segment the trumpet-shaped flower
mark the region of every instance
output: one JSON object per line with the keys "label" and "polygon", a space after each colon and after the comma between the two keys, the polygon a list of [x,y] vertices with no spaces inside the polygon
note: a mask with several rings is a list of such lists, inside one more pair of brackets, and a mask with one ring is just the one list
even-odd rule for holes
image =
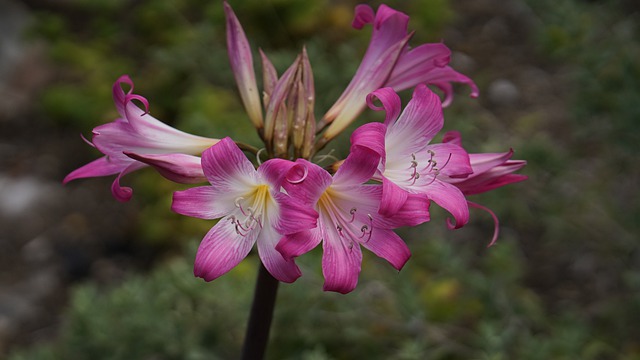
{"label": "trumpet-shaped flower", "polygon": [[399,271],[410,257],[409,249],[399,236],[391,230],[400,226],[416,225],[429,220],[428,199],[424,196],[411,196],[393,218],[385,218],[377,212],[382,195],[382,186],[372,184],[364,184],[372,177],[380,158],[376,153],[365,148],[355,148],[333,177],[322,168],[305,160],[300,159],[286,172],[281,185],[290,195],[302,200],[318,212],[318,227],[286,235],[277,245],[277,249],[287,258],[292,258],[306,253],[322,242],[323,246],[322,268],[325,281],[323,290],[347,293],[355,288],[361,268],[362,256],[360,245],[387,261]]}
{"label": "trumpet-shaped flower", "polygon": [[[132,195],[131,188],[120,186],[120,180],[122,176],[151,164],[164,176],[177,182],[192,183],[204,180],[198,157],[192,155],[200,154],[205,149],[218,142],[219,140],[192,135],[173,128],[152,117],[148,112],[148,102],[143,96],[133,94],[134,84],[128,76],[124,75],[115,82],[113,88],[113,98],[120,117],[114,121],[94,128],[92,142],[87,142],[99,150],[104,156],[77,169],[66,176],[62,183],[81,178],[105,176],[118,174],[111,187],[114,197],[120,201],[128,201]],[[145,110],[140,109],[133,101],[138,100],[144,105]],[[121,84],[129,85],[129,90],[125,93]]]}
{"label": "trumpet-shaped flower", "polygon": [[[373,109],[386,111],[385,123],[368,123],[359,128],[352,134],[352,146],[366,146],[380,155],[380,161],[374,179],[382,181],[383,190],[379,213],[391,217],[402,207],[410,194],[424,194],[453,215],[456,228],[463,226],[468,220],[469,216],[467,203],[462,190],[443,179],[467,177],[472,171],[468,153],[461,147],[453,143],[429,144],[443,126],[443,118],[440,98],[425,86],[421,84],[416,87],[412,98],[401,114],[400,97],[390,88],[384,88],[374,91],[368,96],[367,101]],[[382,108],[373,104],[375,97],[381,101]]]}
{"label": "trumpet-shaped flower", "polygon": [[432,84],[442,89],[445,94],[445,106],[452,100],[452,89],[451,82],[460,82],[469,85],[472,90],[471,96],[476,97],[479,91],[473,81],[449,67],[450,51],[444,44],[438,43],[424,44],[412,49],[407,43],[414,33],[407,33],[409,17],[405,14],[382,4],[375,13],[369,5],[358,5],[355,10],[355,15],[352,26],[358,30],[370,22],[373,26],[373,32],[369,46],[353,79],[340,97],[324,116],[322,126],[331,124],[323,136],[326,142],[335,136],[349,125],[366,106],[365,97],[374,90],[384,87],[390,87],[397,91],[408,89],[422,83]]}
{"label": "trumpet-shaped flower", "polygon": [[298,205],[294,199],[280,192],[275,183],[288,161],[271,163],[275,160],[267,161],[257,170],[230,138],[225,138],[204,152],[202,158],[202,168],[211,186],[202,186],[174,193],[172,210],[180,214],[205,219],[220,219],[205,236],[200,245],[196,255],[194,274],[208,281],[215,279],[229,271],[248,255],[254,244],[257,243],[259,256],[266,269],[277,279],[284,282],[292,282],[300,276],[300,271],[293,260],[284,258],[275,248],[283,233],[290,233],[315,226],[317,214],[309,207]]}
{"label": "trumpet-shaped flower", "polygon": [[[508,152],[500,153],[475,153],[469,154],[471,166],[474,172],[465,178],[443,178],[443,180],[457,187],[467,196],[482,193],[510,184],[526,180],[528,176],[514,173],[526,165],[526,161],[520,160],[510,160],[514,151],[510,149]],[[499,221],[495,213],[485,206],[469,201],[468,202],[469,206],[487,211],[492,217],[494,221],[494,233],[489,246],[493,245],[497,239],[499,232]],[[443,142],[456,145],[462,147],[461,137],[458,131],[450,131],[444,134]]]}

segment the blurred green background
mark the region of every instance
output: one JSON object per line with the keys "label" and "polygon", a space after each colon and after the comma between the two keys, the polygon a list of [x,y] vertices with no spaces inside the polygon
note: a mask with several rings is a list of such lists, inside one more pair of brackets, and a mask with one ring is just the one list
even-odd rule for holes
{"label": "blurred green background", "polygon": [[[298,259],[304,274],[295,284],[280,286],[268,359],[640,359],[639,143],[640,93],[640,7],[632,0],[478,0],[426,0],[411,2],[396,0],[386,3],[411,15],[412,45],[443,40],[454,52],[452,65],[476,81],[481,91],[480,99],[468,99],[468,88],[457,87],[457,97],[445,113],[445,130],[459,129],[469,152],[496,152],[514,148],[516,159],[525,159],[528,180],[471,199],[492,208],[502,221],[499,243],[487,249],[494,225],[486,213],[473,210],[471,223],[460,231],[445,230],[445,212],[433,206],[432,222],[399,232],[412,250],[412,257],[401,273],[366,251],[358,288],[347,296],[323,292],[319,250]],[[54,74],[30,109],[57,131],[78,134],[115,118],[110,86],[121,74],[130,74],[138,92],[149,99],[152,115],[182,130],[211,137],[225,137],[260,145],[240,102],[227,61],[222,2],[197,0],[69,0],[61,2],[27,1],[34,18],[25,35],[28,41],[43,44]],[[133,202],[110,210],[134,209],[135,224],[127,229],[126,238],[148,254],[142,271],[128,271],[116,281],[99,282],[89,276],[70,283],[70,296],[60,308],[55,332],[46,338],[9,347],[8,359],[232,359],[238,357],[257,270],[257,257],[253,254],[229,274],[209,284],[193,277],[191,269],[196,246],[213,222],[182,217],[170,211],[170,192],[180,188],[148,170],[124,178],[135,190]],[[305,44],[315,76],[318,119],[337,98],[355,72],[369,39],[371,27],[356,31],[350,27],[355,1],[231,0],[255,52],[262,47],[281,73]],[[99,156],[87,146],[61,166],[63,174]],[[330,145],[343,157],[349,134]],[[380,120],[382,115],[367,110],[360,121]],[[67,185],[80,188],[96,179]],[[107,194],[109,179],[97,188]],[[406,104],[410,92],[402,93]]]}

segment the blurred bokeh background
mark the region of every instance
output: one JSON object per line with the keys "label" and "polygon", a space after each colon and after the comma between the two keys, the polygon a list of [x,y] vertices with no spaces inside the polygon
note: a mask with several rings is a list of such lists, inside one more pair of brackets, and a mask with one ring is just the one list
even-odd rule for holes
{"label": "blurred bokeh background", "polygon": [[[528,180],[474,198],[495,211],[503,224],[497,245],[487,249],[494,227],[487,213],[473,211],[470,225],[452,232],[443,225],[447,214],[433,206],[432,221],[417,228],[399,230],[414,254],[401,273],[370,253],[365,253],[359,287],[347,296],[323,292],[319,250],[299,259],[304,275],[294,284],[280,286],[268,359],[640,359],[640,203],[638,198],[640,141],[640,7],[635,0],[440,0],[390,1],[386,3],[411,15],[410,28],[416,31],[411,44],[442,41],[453,50],[452,66],[474,79],[481,89],[480,99],[468,99],[468,88],[459,87],[453,104],[445,110],[445,130],[460,130],[470,153],[515,150],[515,159],[526,159]],[[147,169],[123,179],[135,189],[132,202],[120,204],[109,195],[110,178],[84,180],[61,186],[61,179],[70,171],[100,156],[78,136],[116,117],[110,87],[121,74],[130,74],[138,92],[149,99],[154,116],[182,130],[211,137],[228,137],[260,145],[240,103],[227,60],[222,1],[186,0],[0,0],[0,357],[13,359],[232,359],[238,357],[256,275],[257,257],[253,254],[226,276],[208,284],[192,276],[192,264],[197,244],[213,223],[180,216],[169,211],[172,191],[180,188]],[[369,40],[370,28],[356,32],[350,25],[356,1],[231,0],[254,49],[263,48],[281,73],[306,44],[315,75],[318,118],[339,96],[357,67]],[[348,135],[331,144],[337,156],[344,156]],[[381,115],[367,110],[361,120],[379,120]]]}

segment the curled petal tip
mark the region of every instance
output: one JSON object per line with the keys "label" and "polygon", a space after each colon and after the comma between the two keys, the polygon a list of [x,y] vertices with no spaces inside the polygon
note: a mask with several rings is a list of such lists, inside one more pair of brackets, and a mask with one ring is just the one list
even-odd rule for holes
{"label": "curled petal tip", "polygon": [[352,22],[352,27],[356,29],[362,29],[365,24],[373,23],[375,18],[375,13],[369,5],[363,4],[356,5],[354,18]]}
{"label": "curled petal tip", "polygon": [[139,101],[143,104],[144,108],[145,109],[143,114],[141,115],[147,115],[149,112],[149,104],[148,100],[144,97],[140,95],[134,94],[129,94],[125,96],[125,105],[134,100],[138,100]]}

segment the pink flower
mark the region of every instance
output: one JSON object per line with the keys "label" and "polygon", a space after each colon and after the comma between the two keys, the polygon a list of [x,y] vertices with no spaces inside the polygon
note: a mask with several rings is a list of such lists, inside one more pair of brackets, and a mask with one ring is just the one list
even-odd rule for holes
{"label": "pink flower", "polygon": [[292,282],[300,276],[300,270],[292,259],[285,259],[275,248],[283,233],[290,233],[315,226],[317,214],[312,209],[297,204],[294,199],[279,192],[275,182],[289,162],[284,160],[277,162],[267,161],[257,170],[230,138],[225,138],[202,154],[202,167],[211,186],[202,186],[174,193],[172,210],[180,214],[205,219],[220,219],[203,239],[196,254],[194,274],[208,281],[214,280],[230,270],[246,257],[256,242],[259,256],[266,269],[277,279],[284,282]]}
{"label": "pink flower", "polygon": [[371,178],[379,161],[379,156],[368,149],[355,147],[351,153],[333,177],[317,165],[301,159],[285,173],[281,184],[288,194],[301,200],[314,208],[319,215],[317,228],[287,234],[275,247],[287,258],[297,257],[313,249],[322,241],[323,247],[322,269],[325,280],[323,290],[348,293],[356,287],[361,266],[362,258],[361,245],[386,260],[399,271],[410,257],[409,248],[392,229],[402,226],[419,224],[429,220],[428,201],[424,196],[410,196],[394,218],[385,218],[377,212],[383,190],[380,185],[364,184]]}
{"label": "pink flower", "polygon": [[[392,217],[404,204],[410,194],[423,194],[451,213],[455,220],[455,229],[463,226],[468,220],[469,216],[467,203],[462,190],[444,180],[467,177],[472,172],[469,157],[464,148],[452,143],[430,144],[431,140],[441,129],[443,125],[442,107],[439,97],[429,90],[424,84],[416,86],[411,100],[402,112],[400,98],[391,88],[384,88],[374,91],[368,96],[367,101],[374,110],[386,110],[386,118],[384,123],[372,123],[366,124],[355,130],[352,136],[352,146],[364,146],[379,154],[380,159],[374,179],[382,181],[383,191],[379,212],[383,215]],[[378,107],[373,104],[375,97],[381,101],[383,107]]]}
{"label": "pink flower", "polygon": [[[520,160],[510,160],[513,154],[513,149],[507,152],[501,153],[489,153],[469,154],[471,166],[473,170],[472,174],[465,178],[443,178],[443,180],[458,187],[466,196],[485,192],[510,184],[526,180],[528,176],[512,173],[521,169],[526,165],[526,161]],[[497,217],[491,210],[486,207],[476,203],[468,201],[469,206],[487,211],[492,217],[494,221],[494,233],[489,246],[493,245],[497,239],[499,232],[499,222]],[[443,143],[454,144],[458,146],[462,146],[460,133],[456,131],[450,131],[444,134]]]}
{"label": "pink flower", "polygon": [[[118,174],[112,185],[112,193],[118,201],[128,201],[132,195],[132,188],[120,187],[120,177],[151,164],[164,176],[177,182],[190,183],[200,182],[204,180],[198,157],[192,155],[200,154],[205,149],[218,142],[218,140],[188,134],[171,127],[152,117],[148,112],[148,102],[143,96],[133,94],[134,84],[128,76],[124,75],[115,82],[113,88],[113,96],[116,107],[121,117],[112,122],[94,128],[92,142],[87,142],[106,155],[77,169],[65,176],[64,183],[80,178],[104,176]],[[139,101],[146,107],[144,111],[134,104],[133,100]],[[123,90],[121,84],[127,84],[130,88],[126,94]]]}
{"label": "pink flower", "polygon": [[370,43],[362,61],[352,80],[341,96],[323,118],[321,126],[331,124],[323,136],[328,141],[347,127],[366,106],[365,99],[368,94],[377,89],[384,87],[390,87],[397,91],[408,89],[422,83],[432,84],[442,89],[445,94],[445,107],[452,99],[452,89],[451,82],[460,82],[471,86],[473,98],[478,95],[478,89],[472,80],[449,67],[450,51],[444,44],[438,43],[424,44],[412,49],[407,43],[414,33],[407,33],[409,18],[406,14],[395,10],[385,5],[381,5],[376,13],[367,5],[357,5],[352,27],[360,29],[366,24],[373,23],[373,31]]}

